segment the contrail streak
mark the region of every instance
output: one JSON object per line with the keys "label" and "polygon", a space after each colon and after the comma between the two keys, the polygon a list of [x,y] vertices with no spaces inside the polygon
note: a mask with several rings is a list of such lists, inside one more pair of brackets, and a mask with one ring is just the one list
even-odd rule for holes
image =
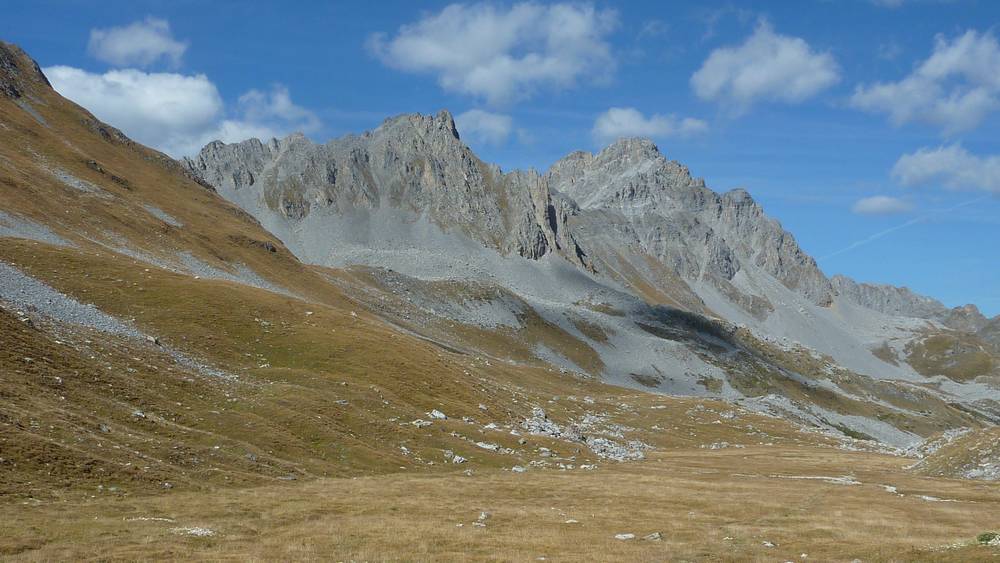
{"label": "contrail streak", "polygon": [[846,247],[821,257],[821,260],[842,254],[880,239],[890,234],[900,230],[922,222],[934,217],[953,212],[963,207],[974,204],[989,198],[991,196],[987,195],[982,197],[960,203],[954,206],[948,208],[936,210],[898,225],[873,234],[866,238],[855,242]]}

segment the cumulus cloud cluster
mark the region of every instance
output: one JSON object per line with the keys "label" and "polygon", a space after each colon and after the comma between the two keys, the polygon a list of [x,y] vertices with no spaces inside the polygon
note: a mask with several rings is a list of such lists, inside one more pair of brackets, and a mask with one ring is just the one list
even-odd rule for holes
{"label": "cumulus cloud cluster", "polygon": [[267,91],[251,90],[240,97],[235,107],[227,108],[215,84],[203,74],[148,73],[137,69],[113,70],[100,74],[65,66],[56,66],[43,69],[54,88],[62,95],[85,107],[101,120],[113,124],[134,139],[176,157],[192,155],[210,141],[234,142],[253,137],[266,139],[296,131],[310,132],[319,128],[319,119],[311,112],[292,103],[287,87],[276,85]]}
{"label": "cumulus cloud cluster", "polygon": [[597,118],[591,132],[598,142],[609,142],[624,137],[645,137],[654,138],[677,137],[687,137],[703,133],[708,130],[708,124],[704,121],[693,118],[682,118],[672,115],[654,114],[648,117],[643,114],[635,108],[626,108],[612,107]]}
{"label": "cumulus cloud cluster", "polygon": [[542,88],[559,89],[571,87],[585,75],[590,82],[609,77],[616,65],[606,36],[618,26],[617,14],[611,10],[598,10],[591,5],[562,3],[549,5],[528,2],[506,7],[490,4],[453,4],[412,24],[402,26],[393,37],[376,33],[369,38],[369,48],[384,64],[403,71],[434,74],[444,89],[481,98],[494,106],[532,97]]}
{"label": "cumulus cloud cluster", "polygon": [[903,79],[895,82],[881,82],[857,87],[850,102],[859,109],[887,114],[892,122],[897,125],[913,122],[924,122],[940,128],[949,135],[973,129],[982,123],[989,114],[1000,108],[1000,45],[994,35],[971,30],[951,40],[940,35],[936,38],[932,54]]}
{"label": "cumulus cloud cluster", "polygon": [[124,26],[104,29],[91,29],[87,52],[97,59],[116,66],[131,66],[146,67],[164,58],[175,68],[180,65],[183,56],[188,47],[188,43],[174,39],[168,21],[148,16],[145,20]]}
{"label": "cumulus cloud cluster", "polygon": [[[240,96],[235,106],[227,106],[214,83],[204,74],[184,74],[169,72],[150,72],[136,68],[119,68],[97,73],[66,66],[54,66],[43,69],[54,88],[62,95],[85,107],[102,120],[113,124],[134,139],[176,157],[192,155],[210,141],[236,142],[253,137],[266,139],[296,131],[311,132],[320,128],[321,122],[314,113],[293,103],[287,87],[277,84],[265,90],[252,89]],[[172,38],[168,22],[153,17],[126,26],[92,30],[88,50],[94,57],[113,65],[145,67],[161,61],[177,66],[189,44]]]}
{"label": "cumulus cloud cluster", "polygon": [[769,22],[761,20],[751,36],[741,46],[716,48],[691,78],[691,85],[698,98],[723,103],[736,113],[743,113],[759,100],[789,103],[797,103],[809,98],[837,83],[840,79],[840,68],[831,54],[816,51],[803,39],[776,33]]}

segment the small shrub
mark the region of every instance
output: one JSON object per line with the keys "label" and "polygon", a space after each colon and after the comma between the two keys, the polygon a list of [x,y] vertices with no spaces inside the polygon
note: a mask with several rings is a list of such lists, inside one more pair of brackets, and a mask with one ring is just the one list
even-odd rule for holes
{"label": "small shrub", "polygon": [[982,544],[987,544],[996,541],[1000,541],[1000,533],[994,532],[986,532],[978,535],[977,537],[977,541]]}

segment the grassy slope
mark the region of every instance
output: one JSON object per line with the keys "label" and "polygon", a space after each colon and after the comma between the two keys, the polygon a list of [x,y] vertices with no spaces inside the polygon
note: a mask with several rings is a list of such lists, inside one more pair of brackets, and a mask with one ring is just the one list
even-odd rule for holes
{"label": "grassy slope", "polygon": [[995,473],[1000,465],[1000,428],[991,427],[970,432],[945,445],[921,461],[916,467],[919,472],[928,475],[956,477],[960,477],[967,472],[992,468]]}

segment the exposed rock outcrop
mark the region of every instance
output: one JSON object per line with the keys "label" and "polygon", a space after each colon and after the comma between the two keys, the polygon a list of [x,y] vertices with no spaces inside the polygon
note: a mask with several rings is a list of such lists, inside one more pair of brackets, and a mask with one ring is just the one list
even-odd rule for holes
{"label": "exposed rock outcrop", "polygon": [[379,128],[359,136],[349,136],[318,146],[299,134],[265,143],[255,139],[229,145],[217,141],[206,146],[196,158],[186,160],[187,167],[228,195],[250,191],[268,208],[294,223],[315,212],[342,214],[352,211],[392,207],[423,215],[444,230],[456,229],[473,239],[504,254],[514,254],[534,259],[549,253],[559,253],[586,266],[586,257],[565,228],[568,217],[574,212],[572,202],[550,193],[544,179],[534,171],[502,173],[498,166],[485,164],[461,142],[451,114],[444,110],[435,116],[406,115],[386,120]]}
{"label": "exposed rock outcrop", "polygon": [[0,94],[15,99],[19,98],[32,88],[34,84],[42,84],[48,87],[52,87],[36,62],[21,49],[15,45],[0,41]]}
{"label": "exposed rock outcrop", "polygon": [[829,305],[833,289],[812,258],[804,253],[790,234],[774,219],[769,218],[744,189],[720,194],[708,189],[702,179],[693,178],[686,166],[665,158],[651,141],[642,139],[622,139],[596,154],[574,153],[554,164],[546,176],[552,188],[569,196],[596,220],[603,221],[619,216],[627,226],[620,236],[636,241],[640,248],[671,268],[688,283],[706,279],[728,292],[728,285],[742,268],[750,266],[759,269],[817,304]]}
{"label": "exposed rock outcrop", "polygon": [[838,294],[858,305],[880,312],[891,315],[919,318],[937,321],[950,328],[966,332],[977,332],[987,325],[988,320],[975,305],[966,305],[953,308],[949,308],[938,300],[915,293],[908,288],[882,284],[860,283],[841,275],[836,275],[831,280],[833,287]]}
{"label": "exposed rock outcrop", "polygon": [[630,286],[650,286],[686,308],[699,309],[700,300],[691,289],[693,284],[710,283],[741,307],[763,315],[771,308],[765,296],[746,295],[731,284],[740,270],[753,267],[819,305],[829,305],[833,293],[829,281],[789,234],[742,189],[717,195],[679,163],[666,159],[649,140],[624,139],[595,154],[576,152],[556,163],[544,176],[532,171],[504,172],[479,160],[461,141],[450,113],[442,112],[435,116],[405,115],[390,119],[373,131],[317,145],[299,134],[265,143],[255,139],[235,144],[211,143],[186,164],[194,172],[252,213],[255,206],[268,209],[293,225],[315,212],[336,214],[390,207],[421,214],[445,231],[454,229],[503,254],[535,259],[552,253]]}

